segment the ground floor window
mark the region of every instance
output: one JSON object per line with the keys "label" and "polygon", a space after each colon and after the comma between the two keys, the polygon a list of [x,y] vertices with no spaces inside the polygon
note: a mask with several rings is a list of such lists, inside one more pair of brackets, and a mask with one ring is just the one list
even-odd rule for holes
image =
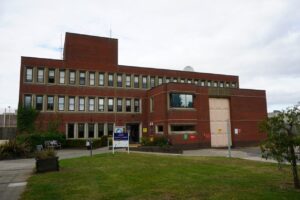
{"label": "ground floor window", "polygon": [[112,123],[108,123],[107,126],[108,132],[108,136],[112,136],[113,134],[114,124]]}
{"label": "ground floor window", "polygon": [[90,138],[94,138],[94,124],[88,124],[88,137]]}
{"label": "ground floor window", "polygon": [[67,128],[68,134],[68,138],[74,138],[74,124],[68,124]]}
{"label": "ground floor window", "polygon": [[79,123],[78,126],[78,138],[84,138],[84,131],[85,133],[84,128],[85,127],[83,123]]}
{"label": "ground floor window", "polygon": [[196,125],[186,124],[175,124],[177,125],[173,124],[175,125],[170,125],[171,131],[171,132],[176,133],[194,133],[196,129],[195,126]]}
{"label": "ground floor window", "polygon": [[99,138],[103,136],[104,134],[104,124],[102,123],[98,123],[98,136]]}
{"label": "ground floor window", "polygon": [[164,129],[163,130],[163,125],[157,125],[156,128],[156,132],[159,133],[163,133]]}

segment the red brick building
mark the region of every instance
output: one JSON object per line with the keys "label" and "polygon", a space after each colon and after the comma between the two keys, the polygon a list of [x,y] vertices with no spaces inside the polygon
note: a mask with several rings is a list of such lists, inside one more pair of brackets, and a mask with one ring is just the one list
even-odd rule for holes
{"label": "red brick building", "polygon": [[228,139],[225,133],[230,132],[232,144],[236,146],[257,143],[266,136],[258,131],[258,123],[267,116],[265,91],[259,90],[240,89],[238,76],[149,68],[118,65],[118,40],[114,39],[70,33],[66,33],[63,60],[28,57],[21,57],[21,64],[19,102],[26,107],[32,106],[40,111],[38,126],[46,127],[48,122],[58,118],[62,122],[60,128],[66,135],[67,139],[77,139],[96,138],[106,135],[111,135],[115,126],[125,126],[130,132],[132,142],[140,142],[142,137],[166,134],[174,145],[186,145],[219,147],[226,146]]}

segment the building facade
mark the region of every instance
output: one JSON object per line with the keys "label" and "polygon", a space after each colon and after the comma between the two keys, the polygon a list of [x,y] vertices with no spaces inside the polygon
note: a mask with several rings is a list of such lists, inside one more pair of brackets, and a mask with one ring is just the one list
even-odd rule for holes
{"label": "building facade", "polygon": [[60,130],[66,134],[67,139],[77,139],[98,138],[104,135],[112,135],[115,126],[125,126],[130,133],[132,142],[140,142],[142,137],[161,135],[167,135],[173,145],[203,146],[222,147],[227,145],[228,140],[227,133],[231,133],[229,139],[233,146],[249,145],[260,142],[266,136],[258,131],[258,123],[267,117],[266,100],[265,91],[259,90],[240,89],[238,76],[149,68],[118,65],[118,40],[114,39],[70,33],[66,33],[63,60],[28,57],[21,57],[19,104],[28,107],[33,107],[40,111],[37,124],[42,128],[46,128],[49,122],[57,119],[61,120]]}

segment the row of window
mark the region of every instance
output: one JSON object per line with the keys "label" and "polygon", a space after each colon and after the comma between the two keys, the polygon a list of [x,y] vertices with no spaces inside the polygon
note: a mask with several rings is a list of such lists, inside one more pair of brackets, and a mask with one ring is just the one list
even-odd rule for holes
{"label": "row of window", "polygon": [[68,124],[67,125],[67,134],[66,134],[68,139],[75,139],[94,138],[100,138],[105,135],[108,136],[112,136],[114,129],[114,123],[70,123]]}
{"label": "row of window", "polygon": [[[104,112],[141,112],[141,100],[137,98],[124,98],[102,97],[82,97],[72,96],[64,97],[66,96],[38,95],[34,96],[30,94],[26,94],[24,97],[24,107],[27,108],[34,106],[35,110],[54,111],[55,109],[55,104],[58,111],[88,111],[95,112],[93,111]],[[96,104],[97,101],[97,106]]]}
{"label": "row of window", "polygon": [[[141,88],[146,89],[155,87],[164,83],[174,82],[187,83],[191,84],[194,83],[195,85],[213,87],[230,87],[235,88],[237,87],[236,83],[214,81],[210,80],[200,80],[186,79],[171,77],[160,77],[150,76],[150,78],[147,76],[133,75],[127,74],[109,73],[107,74],[103,72],[93,72],[70,70],[63,70],[65,69],[58,70],[58,76],[56,76],[56,69],[37,68],[35,83],[44,83],[46,82],[52,84],[56,83],[61,84],[77,85],[77,84],[85,86],[87,85],[92,86],[101,86],[135,88]],[[25,82],[34,82],[33,71],[34,68],[30,67],[26,67]],[[44,75],[47,70],[47,76]],[[75,80],[78,75],[78,81]],[[96,82],[96,77],[98,81]]]}

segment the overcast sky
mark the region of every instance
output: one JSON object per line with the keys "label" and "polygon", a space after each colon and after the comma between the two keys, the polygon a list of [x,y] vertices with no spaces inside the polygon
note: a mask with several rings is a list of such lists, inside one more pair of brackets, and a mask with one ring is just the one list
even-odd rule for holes
{"label": "overcast sky", "polygon": [[300,101],[300,0],[294,0],[147,0],[99,0],[95,1],[57,0],[46,1],[36,0],[0,0],[0,112],[9,106],[17,109],[19,89],[20,56],[28,56],[61,59],[61,39],[65,32],[71,32],[109,37],[112,29],[112,37],[119,39],[119,64],[170,69],[182,69],[189,64],[198,72],[204,72],[237,75],[240,77],[240,88],[262,89],[266,90],[267,94],[268,111],[285,108],[293,105]]}

